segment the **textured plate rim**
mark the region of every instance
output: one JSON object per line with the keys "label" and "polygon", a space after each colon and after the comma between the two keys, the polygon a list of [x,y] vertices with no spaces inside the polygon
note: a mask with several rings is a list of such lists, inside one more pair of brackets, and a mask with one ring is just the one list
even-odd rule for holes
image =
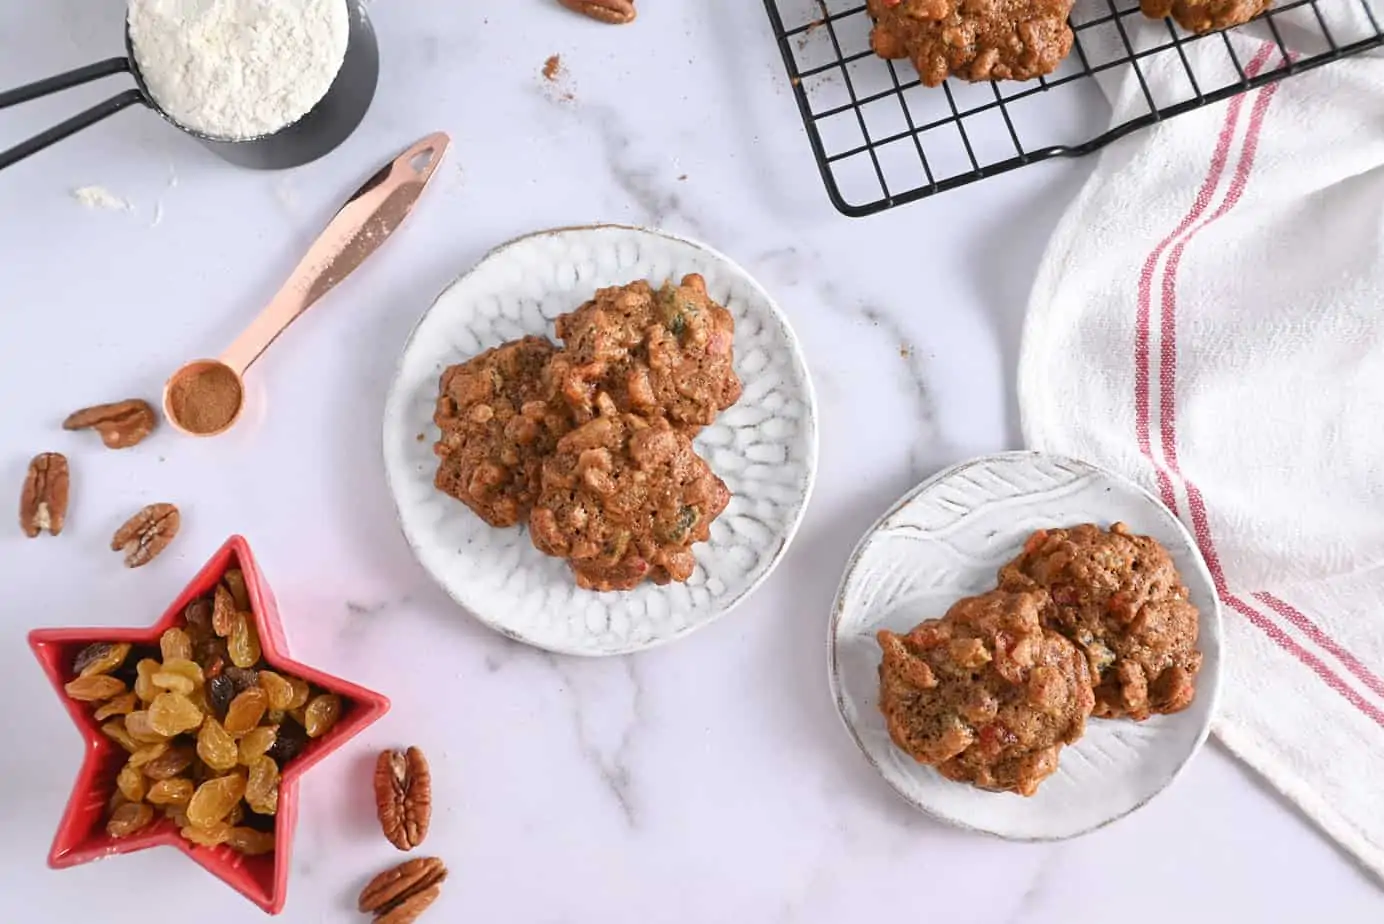
{"label": "textured plate rim", "polygon": [[1152,493],[1128,478],[1096,464],[1060,454],[1034,450],[1016,450],[976,457],[945,468],[920,483],[899,498],[866,531],[850,555],[833,602],[828,637],[828,678],[837,715],[856,746],[878,775],[900,799],[915,809],[952,827],[1008,841],[1031,843],[1056,842],[1086,835],[1130,816],[1167,790],[1184,772],[1206,742],[1219,707],[1224,669],[1219,669],[1209,692],[1199,688],[1198,696],[1210,696],[1210,705],[1191,747],[1178,765],[1152,793],[1120,813],[1080,830],[1062,834],[1026,836],[1002,833],[978,826],[948,813],[919,803],[894,784],[862,740],[856,728],[846,714],[837,643],[846,586],[855,571],[866,547],[888,519],[937,483],[969,468],[997,461],[1045,458],[1081,466],[1131,489],[1165,514],[1180,533],[1191,555],[1197,577],[1209,591],[1214,604],[1215,645],[1219,655],[1223,655],[1224,645],[1223,607],[1200,548],[1183,523]]}
{"label": "textured plate rim", "polygon": [[[468,268],[443,286],[412,326],[400,352],[386,396],[381,428],[381,455],[398,528],[403,535],[416,562],[448,597],[479,623],[514,641],[556,654],[596,658],[627,655],[667,645],[724,618],[750,597],[777,569],[795,539],[814,494],[819,463],[820,439],[817,398],[811,374],[799,339],[783,309],[753,275],[721,251],[695,239],[665,231],[615,222],[555,227],[523,234],[490,248]],[[802,372],[803,391],[807,412],[803,419],[808,429],[808,455],[801,503],[782,533],[782,540],[762,572],[731,600],[703,620],[689,624],[671,635],[610,649],[597,650],[544,643],[527,637],[505,625],[495,622],[462,597],[424,562],[416,539],[405,522],[395,475],[388,456],[390,418],[402,383],[405,361],[424,322],[444,297],[478,272],[484,265],[511,249],[534,239],[574,233],[613,231],[638,233],[693,247],[739,274],[760,295],[786,335],[794,363]]]}

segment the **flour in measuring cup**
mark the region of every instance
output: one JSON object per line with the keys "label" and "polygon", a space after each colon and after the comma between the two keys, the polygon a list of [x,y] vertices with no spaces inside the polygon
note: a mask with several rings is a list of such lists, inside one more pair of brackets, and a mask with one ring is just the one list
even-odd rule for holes
{"label": "flour in measuring cup", "polygon": [[174,121],[185,127],[219,139],[247,139],[277,131],[302,117],[326,94],[343,62],[349,33],[349,13],[346,0],[129,0],[128,23],[135,61],[151,97]]}

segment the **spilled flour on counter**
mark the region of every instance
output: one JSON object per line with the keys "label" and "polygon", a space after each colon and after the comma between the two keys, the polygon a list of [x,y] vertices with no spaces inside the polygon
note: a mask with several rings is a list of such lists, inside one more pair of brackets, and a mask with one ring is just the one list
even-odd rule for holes
{"label": "spilled flour on counter", "polygon": [[135,207],[130,201],[115,195],[105,188],[98,185],[89,185],[72,189],[71,194],[81,205],[89,209],[98,209],[116,211],[135,212]]}
{"label": "spilled flour on counter", "polygon": [[271,133],[300,119],[326,95],[344,60],[351,22],[347,3],[341,0],[129,0],[128,25],[135,61],[153,100],[180,125],[219,139],[247,139]]}

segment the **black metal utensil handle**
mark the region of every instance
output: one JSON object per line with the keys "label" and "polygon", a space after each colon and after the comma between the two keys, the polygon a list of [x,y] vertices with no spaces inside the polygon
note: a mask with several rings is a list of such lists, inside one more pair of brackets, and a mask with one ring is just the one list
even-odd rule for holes
{"label": "black metal utensil handle", "polygon": [[[4,169],[41,150],[132,105],[148,103],[141,90],[132,88],[108,99],[0,153],[0,169]],[[0,93],[0,110],[5,108],[48,95],[111,75],[131,72],[131,65],[127,57],[114,57]]]}

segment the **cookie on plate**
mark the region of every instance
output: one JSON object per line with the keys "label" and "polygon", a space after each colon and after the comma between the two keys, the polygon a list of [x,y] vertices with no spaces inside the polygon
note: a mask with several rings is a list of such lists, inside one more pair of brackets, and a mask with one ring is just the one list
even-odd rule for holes
{"label": "cookie on plate", "polygon": [[530,517],[531,538],[539,551],[567,559],[580,587],[599,591],[628,590],[648,579],[660,584],[689,579],[695,566],[691,544],[708,539],[710,523],[726,508],[730,495],[725,485],[695,453],[687,436],[662,418],[617,413],[608,397],[600,396],[597,407],[604,413],[564,435],[542,467],[541,491]]}
{"label": "cookie on plate", "polygon": [[1012,591],[1046,589],[1051,599],[1043,615],[1044,624],[1062,633],[1086,653],[1096,685],[1095,716],[1142,720],[1153,714],[1176,713],[1191,704],[1203,656],[1197,648],[1200,616],[1167,551],[1153,538],[1131,534],[1125,525],[1117,522],[1108,531],[1092,524],[1035,532],[1027,541],[1021,554],[999,571],[999,588]]}
{"label": "cookie on plate", "polygon": [[549,368],[553,389],[569,404],[580,423],[597,417],[596,396],[605,393],[620,411],[667,418],[676,427],[692,433],[713,422],[720,411],[736,403],[742,387],[733,367],[734,320],[728,311],[709,297],[702,276],[690,273],[677,286],[669,282],[656,291],[645,280],[599,290],[591,301],[556,320],[556,331],[565,346]]}
{"label": "cookie on plate", "polygon": [[1171,18],[1188,31],[1199,34],[1243,24],[1261,13],[1271,5],[1271,0],[1141,0],[1140,7],[1145,16],[1154,19]]}
{"label": "cookie on plate", "polygon": [[525,520],[536,495],[543,458],[553,451],[559,438],[571,427],[570,415],[560,402],[548,400],[542,373],[557,348],[545,338],[529,336],[485,352],[464,363],[447,368],[442,375],[434,419],[442,434],[434,449],[440,460],[434,482],[438,489],[463,502],[491,526],[508,527]]}
{"label": "cookie on plate", "polygon": [[870,40],[875,54],[888,59],[911,58],[924,86],[939,86],[951,75],[970,81],[1005,80],[1023,81],[1053,72],[1070,51],[1074,37],[1066,21],[1074,0],[868,0],[868,11],[875,21]]}
{"label": "cookie on plate", "polygon": [[1087,662],[1069,640],[1041,625],[1039,615],[1048,600],[1045,592],[1013,593],[993,591],[956,602],[942,618],[925,621],[903,636],[883,629],[876,636],[884,654],[880,667],[880,708],[894,743],[921,763],[935,766],[944,777],[994,791],[1010,791],[1029,797],[1057,768],[1059,750],[1082,736],[1094,702]]}

